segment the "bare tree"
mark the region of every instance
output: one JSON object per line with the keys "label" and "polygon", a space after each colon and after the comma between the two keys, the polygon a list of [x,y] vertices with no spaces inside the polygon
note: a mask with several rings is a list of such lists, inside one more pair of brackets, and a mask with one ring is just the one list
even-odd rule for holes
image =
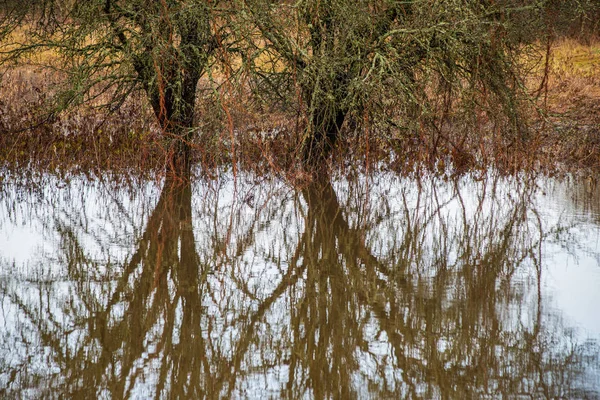
{"label": "bare tree", "polygon": [[[141,90],[145,93],[162,131],[170,156],[168,168],[176,172],[189,168],[190,142],[193,136],[194,118],[198,82],[212,68],[219,50],[227,47],[228,3],[218,1],[188,0],[184,1],[160,0],[150,2],[138,0],[49,0],[29,3],[9,2],[4,5],[3,31],[5,38],[1,61],[5,66],[11,61],[19,61],[35,52],[49,50],[53,56],[44,66],[66,74],[65,85],[54,97],[53,114],[73,105],[89,101],[113,109],[121,106],[132,93]],[[18,30],[21,35],[12,35]]]}
{"label": "bare tree", "polygon": [[[480,108],[487,102],[499,105],[503,115],[509,117],[513,129],[522,133],[523,127],[518,117],[519,94],[523,87],[512,54],[523,37],[512,33],[525,28],[516,25],[517,17],[525,13],[536,18],[541,9],[534,1],[525,5],[508,2],[478,1],[474,2],[413,0],[409,1],[374,0],[303,0],[296,2],[257,0],[246,0],[247,15],[261,35],[256,40],[255,49],[269,53],[273,68],[271,75],[264,73],[264,63],[260,63],[260,79],[283,82],[282,75],[292,75],[287,81],[297,85],[309,124],[303,142],[303,160],[313,166],[325,159],[340,138],[342,127],[349,117],[360,123],[366,115],[376,113],[371,119],[381,118],[385,111],[398,106],[406,111],[396,125],[408,125],[422,116],[435,113],[452,102],[462,101]],[[441,95],[446,99],[445,105],[435,104]],[[259,62],[267,58],[256,52]]]}

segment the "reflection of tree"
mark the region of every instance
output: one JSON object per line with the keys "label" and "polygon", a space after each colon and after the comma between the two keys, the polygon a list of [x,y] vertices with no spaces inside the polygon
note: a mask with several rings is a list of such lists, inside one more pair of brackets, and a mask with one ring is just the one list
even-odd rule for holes
{"label": "reflection of tree", "polygon": [[[58,367],[60,371],[55,374],[34,368],[26,363],[4,367],[2,371],[10,373],[4,394],[18,393],[26,387],[36,387],[40,397],[96,397],[100,395],[116,398],[144,395],[147,389],[157,397],[218,398],[221,393],[232,393],[245,356],[256,339],[258,326],[271,306],[298,277],[290,267],[278,286],[252,310],[244,309],[234,318],[235,328],[241,331],[235,343],[223,344],[221,333],[228,328],[220,316],[207,314],[207,306],[227,276],[227,271],[215,277],[210,265],[217,269],[225,267],[223,260],[215,265],[214,260],[229,257],[223,255],[223,238],[215,238],[211,254],[203,254],[205,260],[213,260],[202,264],[192,227],[192,194],[190,185],[167,180],[133,252],[120,267],[119,277],[109,268],[111,261],[96,260],[88,254],[78,232],[89,216],[77,217],[69,215],[63,220],[56,219],[55,226],[61,238],[62,256],[58,258],[67,265],[68,278],[75,286],[73,296],[66,300],[56,295],[51,279],[39,282],[39,296],[20,293],[20,288],[2,287],[2,292],[30,324],[30,331],[21,338],[28,354],[49,350],[51,356],[46,361]],[[235,254],[243,254],[245,247],[254,242],[246,238],[235,249]],[[59,308],[63,321],[56,317],[56,304]],[[96,273],[105,268],[105,280]],[[253,234],[254,226],[250,223],[249,239]],[[35,345],[28,346],[34,340],[40,341]],[[242,291],[244,282],[237,282]],[[225,308],[235,305],[225,302]]]}
{"label": "reflection of tree", "polygon": [[568,208],[568,202],[574,208],[575,212],[589,214],[595,222],[600,222],[600,181],[592,177],[583,178],[571,177],[570,179],[566,179],[558,185],[560,190],[564,191],[565,201]]}
{"label": "reflection of tree", "polygon": [[[313,185],[302,192],[308,207],[305,232],[299,245],[307,272],[303,296],[292,311],[293,347],[291,354],[289,382],[300,382],[301,392],[311,388],[317,398],[345,398],[358,396],[357,391],[369,392],[377,397],[471,398],[476,395],[509,396],[516,393],[536,393],[548,397],[579,394],[576,376],[581,372],[583,356],[591,350],[578,347],[561,334],[559,326],[542,326],[539,297],[529,326],[507,326],[509,319],[499,311],[506,309],[523,311],[524,293],[507,283],[526,259],[530,262],[539,286],[541,231],[526,221],[528,199],[527,194],[507,206],[505,215],[489,218],[484,213],[500,212],[496,203],[484,211],[482,197],[473,218],[467,218],[465,205],[458,191],[456,195],[462,207],[454,227],[442,212],[444,205],[431,200],[432,206],[415,213],[405,204],[403,241],[395,244],[385,257],[376,257],[364,240],[369,233],[349,225],[330,182]],[[374,368],[364,379],[362,387],[356,385],[356,374],[369,360],[374,362]],[[381,337],[389,350],[376,356],[371,348]],[[563,340],[565,349],[551,347],[556,340]],[[289,396],[299,390],[288,386]]]}
{"label": "reflection of tree", "polygon": [[[203,209],[193,206],[191,186],[166,181],[157,203],[148,216],[132,251],[120,261],[109,255],[93,256],[75,218],[56,219],[61,254],[57,259],[67,272],[65,278],[33,278],[26,284],[0,284],[3,303],[19,310],[19,335],[4,335],[0,345],[18,347],[21,360],[0,356],[0,383],[6,383],[5,396],[20,394],[25,387],[35,388],[37,397],[102,397],[207,398],[260,396],[334,398],[442,398],[509,397],[518,393],[547,397],[584,397],[592,394],[585,391],[583,372],[598,372],[594,343],[578,343],[557,315],[545,310],[539,285],[543,271],[541,245],[546,235],[530,202],[531,189],[524,186],[509,190],[492,180],[477,186],[477,194],[466,196],[460,186],[421,183],[417,188],[406,187],[389,195],[374,193],[368,199],[349,186],[338,195],[327,178],[301,189],[299,201],[269,191],[265,199],[260,188],[231,195],[229,208],[213,197]],[[39,368],[44,362],[53,368]]]}
{"label": "reflection of tree", "polygon": [[[148,356],[148,344],[169,356],[162,360],[157,387],[163,387],[167,384],[175,390],[185,390],[192,393],[203,390],[203,382],[198,381],[201,375],[190,373],[202,359],[189,356],[202,347],[199,319],[201,311],[201,270],[191,227],[191,187],[167,180],[158,202],[147,222],[145,230],[134,253],[124,267],[121,276],[107,285],[90,282],[87,270],[101,267],[86,257],[86,253],[72,228],[58,223],[58,229],[61,233],[70,275],[77,286],[76,293],[77,303],[64,305],[62,312],[72,318],[70,326],[60,326],[59,322],[41,318],[42,310],[34,312],[23,297],[16,293],[11,294],[11,298],[31,320],[39,331],[42,346],[50,349],[62,373],[50,384],[57,386],[48,390],[58,390],[69,396],[94,397],[103,391],[116,399],[130,395],[131,383],[142,372],[136,364],[143,358]],[[176,330],[175,309],[181,307],[181,318]],[[191,379],[178,379],[188,375]]]}

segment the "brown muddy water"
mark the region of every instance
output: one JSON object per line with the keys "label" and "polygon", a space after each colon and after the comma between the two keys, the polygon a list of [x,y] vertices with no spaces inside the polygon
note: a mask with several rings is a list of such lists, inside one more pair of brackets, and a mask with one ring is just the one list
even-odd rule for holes
{"label": "brown muddy water", "polygon": [[600,398],[600,189],[586,180],[531,177],[468,176],[455,179],[424,177],[417,180],[382,174],[370,177],[324,179],[299,189],[284,182],[240,174],[235,180],[225,172],[216,179],[194,181],[189,187],[172,183],[140,182],[130,187],[74,176],[67,182],[47,176],[36,186],[5,182],[0,189],[0,398],[78,398],[89,399],[204,398],[393,399]]}

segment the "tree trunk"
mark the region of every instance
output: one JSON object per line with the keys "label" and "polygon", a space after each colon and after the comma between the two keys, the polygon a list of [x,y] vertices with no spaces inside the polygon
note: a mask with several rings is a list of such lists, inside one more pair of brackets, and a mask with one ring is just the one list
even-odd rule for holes
{"label": "tree trunk", "polygon": [[182,177],[189,176],[191,168],[191,141],[193,136],[192,131],[194,122],[195,94],[197,79],[194,82],[195,74],[188,79],[184,79],[182,93],[176,93],[169,88],[159,93],[153,93],[151,96],[151,102],[153,110],[161,128],[165,142],[168,154],[166,169],[167,174]]}
{"label": "tree trunk", "polygon": [[341,127],[345,119],[346,113],[341,110],[336,110],[334,114],[329,113],[322,109],[316,109],[314,113],[309,133],[303,144],[303,161],[308,167],[313,168],[322,166],[338,141]]}
{"label": "tree trunk", "polygon": [[185,139],[182,134],[182,136],[175,138],[170,150],[169,157],[167,164],[167,174],[173,175],[184,178],[189,177],[191,170],[191,146],[188,140]]}

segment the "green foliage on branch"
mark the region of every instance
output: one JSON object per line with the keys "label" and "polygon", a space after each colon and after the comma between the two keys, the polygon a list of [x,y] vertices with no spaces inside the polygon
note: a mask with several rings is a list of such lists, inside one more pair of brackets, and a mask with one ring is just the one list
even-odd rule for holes
{"label": "green foliage on branch", "polygon": [[338,141],[351,131],[361,132],[367,122],[382,132],[391,127],[411,135],[423,127],[439,130],[445,125],[472,120],[479,113],[502,123],[503,132],[514,139],[526,140],[527,131],[521,111],[523,103],[530,96],[525,88],[522,55],[534,41],[551,37],[579,18],[581,27],[596,29],[592,23],[599,7],[590,0],[559,2],[552,0],[308,0],[286,1],[260,0],[209,1],[201,0],[39,0],[26,3],[6,1],[0,5],[2,19],[0,61],[5,67],[45,50],[52,54],[52,61],[43,64],[63,74],[66,85],[53,96],[55,112],[83,102],[117,109],[133,92],[144,92],[168,143],[174,143],[173,154],[184,154],[183,163],[188,164],[189,142],[193,138],[199,81],[204,80],[214,89],[217,74],[220,81],[245,71],[251,79],[234,81],[242,89],[248,81],[255,97],[294,105],[306,116],[307,126],[302,141],[302,158],[307,165],[321,165]]}
{"label": "green foliage on branch", "polygon": [[[405,1],[379,0],[301,0],[293,3],[264,0],[246,0],[248,19],[261,34],[254,43],[255,55],[261,51],[275,53],[277,60],[269,74],[265,74],[263,65],[254,65],[259,80],[293,82],[299,86],[309,123],[304,143],[304,157],[310,164],[325,158],[340,135],[343,123],[351,117],[355,123],[364,120],[367,115],[370,120],[382,120],[407,129],[422,117],[437,115],[441,108],[497,106],[510,121],[513,131],[522,134],[524,129],[518,110],[524,87],[517,69],[517,53],[527,36],[526,27],[517,26],[518,18],[527,15],[535,21],[542,17],[543,3],[444,0],[440,1],[419,0]],[[389,109],[405,110],[389,119]],[[283,79],[281,75],[293,75],[293,79]],[[274,86],[263,83],[262,87]]]}
{"label": "green foliage on branch", "polygon": [[6,5],[5,22],[7,40],[3,48],[3,62],[16,61],[47,51],[52,59],[44,61],[45,67],[55,69],[65,75],[64,84],[54,98],[54,111],[58,112],[76,104],[89,102],[112,109],[119,107],[133,93],[141,90],[145,93],[167,141],[174,142],[173,154],[184,156],[183,163],[188,158],[186,144],[191,138],[198,81],[213,69],[220,49],[225,48],[231,31],[228,27],[229,10],[219,3],[200,0],[175,1],[171,0],[146,1],[138,0],[49,0],[31,4],[22,11],[23,5]]}

